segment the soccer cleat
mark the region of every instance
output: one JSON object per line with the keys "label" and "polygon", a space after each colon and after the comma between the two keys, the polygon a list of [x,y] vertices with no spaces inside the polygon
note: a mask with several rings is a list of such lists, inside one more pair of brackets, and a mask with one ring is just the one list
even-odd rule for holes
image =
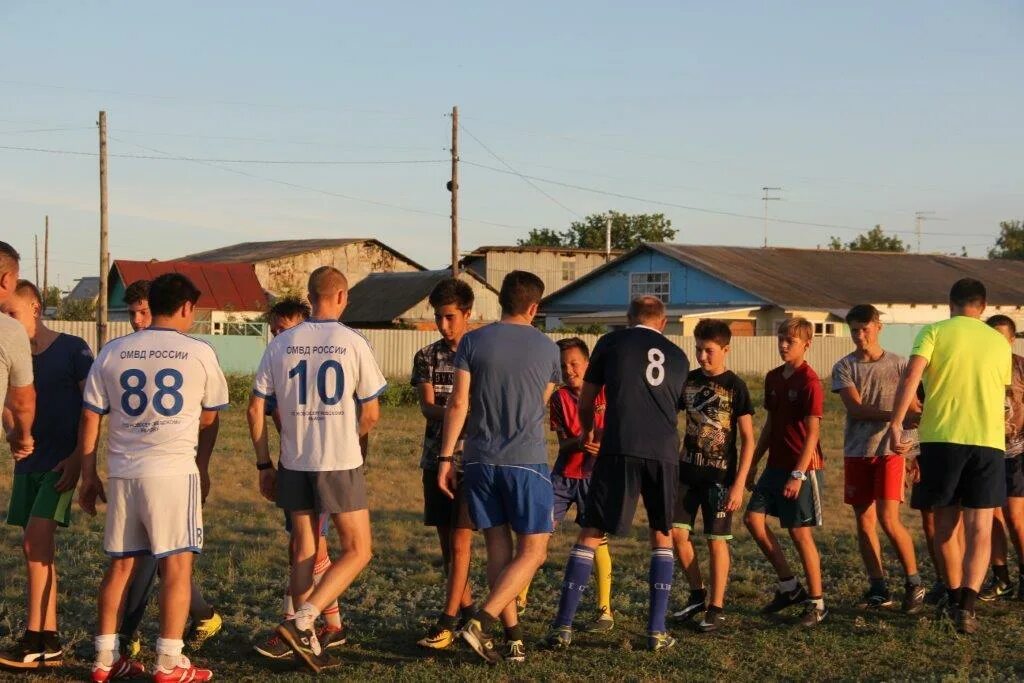
{"label": "soccer cleat", "polygon": [[514,640],[506,643],[505,653],[504,653],[503,657],[505,661],[513,663],[521,663],[526,661],[526,650],[524,642],[521,640]]}
{"label": "soccer cleat", "polygon": [[954,618],[956,629],[960,634],[970,635],[976,633],[980,626],[980,624],[975,611],[956,608],[954,611]]}
{"label": "soccer cleat", "polygon": [[772,601],[766,605],[760,610],[762,615],[773,614],[789,607],[805,603],[810,597],[802,585],[798,584],[794,590],[789,592],[784,592],[780,590],[776,591]]}
{"label": "soccer cleat", "polygon": [[444,649],[449,647],[455,642],[456,633],[452,630],[439,624],[435,624],[430,628],[425,636],[416,642],[419,647],[431,649]]}
{"label": "soccer cleat", "polygon": [[209,681],[213,678],[213,672],[208,669],[204,669],[193,666],[187,657],[181,656],[177,665],[171,669],[167,669],[160,666],[155,667],[153,671],[153,677],[154,683],[202,683]]}
{"label": "soccer cleat", "polygon": [[673,619],[680,622],[685,622],[690,620],[706,609],[706,591],[702,590],[697,591],[691,590],[687,603],[683,608],[672,615]]}
{"label": "soccer cleat", "polygon": [[57,667],[63,665],[63,654],[58,642],[54,647],[47,647],[41,634],[34,634],[30,635],[26,632],[17,642],[14,647],[0,654],[0,667],[15,670],[23,670],[38,669],[46,667]]}
{"label": "soccer cleat", "polygon": [[936,581],[933,585],[927,592],[924,599],[925,604],[933,606],[937,606],[947,597],[947,590],[945,584],[940,581]]}
{"label": "soccer cleat", "polygon": [[707,633],[716,631],[723,627],[725,623],[725,616],[721,609],[709,610],[705,611],[701,621],[697,624],[697,628],[700,632]]}
{"label": "soccer cleat", "polygon": [[548,649],[566,649],[571,645],[573,637],[573,629],[568,626],[557,626],[552,628],[548,635],[543,642]]}
{"label": "soccer cleat", "polygon": [[135,636],[129,639],[123,637],[120,644],[120,655],[128,659],[133,659],[138,657],[141,651],[141,640],[140,636],[136,634]]}
{"label": "soccer cleat", "polygon": [[272,659],[282,659],[289,656],[292,650],[274,631],[267,639],[260,643],[254,645],[254,650],[262,656]]}
{"label": "soccer cleat", "polygon": [[93,664],[91,679],[93,683],[106,683],[107,681],[129,679],[137,678],[145,675],[145,668],[141,663],[122,656],[109,667],[96,663]]}
{"label": "soccer cleat", "polygon": [[914,614],[920,611],[924,608],[926,597],[926,589],[921,585],[915,585],[906,584],[901,607],[902,611],[907,614]]}
{"label": "soccer cleat", "polygon": [[223,629],[223,621],[221,617],[218,613],[214,612],[210,618],[201,620],[194,623],[187,639],[187,646],[193,651],[198,651],[209,640],[217,635]]}
{"label": "soccer cleat", "polygon": [[875,609],[891,607],[894,603],[892,595],[888,588],[879,588],[872,586],[863,595],[857,606],[863,609]]}
{"label": "soccer cleat", "polygon": [[603,633],[613,630],[614,626],[614,619],[611,611],[607,608],[600,609],[597,617],[586,630],[588,633]]}
{"label": "soccer cleat", "polygon": [[312,629],[299,630],[296,625],[295,620],[288,620],[278,625],[276,632],[286,644],[290,646],[295,657],[311,669],[314,673],[318,673],[325,665],[325,659],[320,645],[316,635]]}
{"label": "soccer cleat", "polygon": [[666,632],[649,632],[648,639],[647,649],[652,652],[656,652],[672,648],[677,644],[676,639]]}
{"label": "soccer cleat", "polygon": [[345,645],[347,642],[347,628],[343,625],[335,628],[325,626],[317,631],[317,638],[323,651]]}
{"label": "soccer cleat", "polygon": [[993,576],[982,588],[978,595],[978,599],[987,602],[991,602],[1006,597],[1011,596],[1013,592],[1013,586],[1000,580],[999,578]]}
{"label": "soccer cleat", "polygon": [[828,615],[828,611],[825,607],[818,608],[812,601],[807,600],[801,617],[799,621],[799,625],[806,628],[811,628],[816,626],[822,622]]}
{"label": "soccer cleat", "polygon": [[501,656],[497,651],[495,647],[493,638],[484,632],[478,619],[474,618],[469,620],[463,628],[458,632],[458,636],[462,638],[474,651],[490,665],[495,665],[501,660]]}

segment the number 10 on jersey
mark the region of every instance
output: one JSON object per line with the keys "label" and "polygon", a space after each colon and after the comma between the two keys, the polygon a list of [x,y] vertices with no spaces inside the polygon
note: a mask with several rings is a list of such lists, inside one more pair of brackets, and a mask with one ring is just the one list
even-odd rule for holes
{"label": "number 10 on jersey", "polygon": [[[320,364],[316,372],[316,389],[320,402],[325,405],[332,406],[340,402],[344,393],[345,381],[343,368],[337,360],[329,359]],[[298,379],[298,396],[300,405],[306,405],[309,393],[308,388],[308,360],[302,359],[288,373],[289,380]],[[328,386],[330,380],[333,384],[333,391],[328,394]],[[333,374],[333,378],[328,377]]]}

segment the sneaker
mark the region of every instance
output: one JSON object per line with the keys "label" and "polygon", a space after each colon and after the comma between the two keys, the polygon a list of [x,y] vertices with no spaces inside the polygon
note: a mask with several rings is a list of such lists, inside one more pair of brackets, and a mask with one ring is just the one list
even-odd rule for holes
{"label": "sneaker", "polygon": [[682,622],[688,621],[696,616],[706,608],[706,591],[697,591],[691,590],[687,603],[683,608],[672,615],[673,619]]}
{"label": "sneaker", "polygon": [[816,626],[824,620],[828,614],[827,608],[819,608],[812,602],[809,599],[805,604],[804,610],[799,622],[800,625],[807,628],[811,628]]}
{"label": "sneaker", "polygon": [[521,640],[514,640],[506,643],[506,648],[503,657],[506,662],[519,663],[525,662],[526,658],[526,650],[524,642]]}
{"label": "sneaker", "polygon": [[773,600],[761,609],[761,614],[773,614],[792,606],[802,604],[809,600],[810,597],[802,585],[798,584],[796,588],[790,592],[776,591]]}
{"label": "sneaker", "polygon": [[647,649],[652,652],[655,652],[672,648],[677,644],[676,639],[666,632],[649,632]]}
{"label": "sneaker", "polygon": [[714,610],[709,610],[705,611],[703,618],[697,625],[699,631],[705,633],[716,631],[723,627],[725,622],[725,616],[723,610],[718,609]]}
{"label": "sneaker", "polygon": [[908,584],[906,585],[901,607],[902,611],[907,614],[914,614],[922,610],[926,601],[926,591],[923,585],[918,585],[914,586]]}
{"label": "sneaker", "polygon": [[956,629],[959,633],[969,635],[976,633],[980,625],[976,612],[958,608],[954,610],[954,617]]}
{"label": "sneaker", "polygon": [[544,641],[544,645],[549,649],[556,650],[565,649],[570,646],[573,638],[573,631],[572,627],[566,626],[557,626],[552,628]]}
{"label": "sneaker", "polygon": [[321,647],[324,651],[345,645],[347,642],[347,628],[344,625],[334,628],[327,626],[323,627],[317,631],[317,637]]}
{"label": "sneaker", "polygon": [[145,668],[141,663],[122,656],[109,667],[96,663],[93,664],[91,679],[94,683],[104,683],[112,680],[137,678],[145,675]]}
{"label": "sneaker", "polygon": [[945,584],[940,581],[936,581],[933,585],[927,592],[924,599],[925,604],[933,606],[937,606],[947,597],[947,590]]}
{"label": "sneaker", "polygon": [[861,609],[877,609],[890,607],[895,604],[892,595],[888,588],[879,588],[872,586],[866,591],[857,605]]}
{"label": "sneaker", "polygon": [[1013,586],[1000,580],[994,575],[982,588],[978,595],[978,599],[987,602],[991,602],[1012,595],[1013,591]]}
{"label": "sneaker", "polygon": [[44,639],[41,634],[30,634],[25,633],[12,648],[0,653],[0,667],[17,670],[25,670],[61,666],[63,662],[61,649],[58,643],[55,653],[45,646]]}
{"label": "sneaker", "polygon": [[153,677],[154,683],[179,683],[187,681],[192,682],[201,683],[209,681],[213,678],[213,672],[208,669],[204,669],[193,666],[187,657],[181,656],[178,664],[171,669],[166,669],[157,665],[153,671]]}
{"label": "sneaker", "polygon": [[456,634],[453,630],[440,624],[435,624],[430,628],[425,636],[416,642],[419,647],[438,650],[447,648],[452,645],[455,640]]}
{"label": "sneaker", "polygon": [[586,630],[588,633],[602,633],[610,631],[614,628],[614,619],[611,611],[607,608],[600,609],[597,617]]}
{"label": "sneaker", "polygon": [[458,632],[458,636],[462,638],[474,651],[490,665],[495,665],[501,660],[501,656],[495,648],[493,637],[484,632],[478,619],[472,618],[466,624],[463,629]]}
{"label": "sneaker", "polygon": [[294,656],[308,667],[315,673],[319,673],[325,663],[322,650],[316,635],[313,629],[299,630],[296,625],[295,620],[287,620],[277,626],[276,632],[286,644],[290,646]]}
{"label": "sneaker", "polygon": [[217,635],[223,629],[223,621],[221,617],[218,613],[214,612],[211,617],[195,622],[186,640],[187,647],[193,651],[199,651],[206,642]]}
{"label": "sneaker", "polygon": [[122,637],[120,643],[120,655],[127,659],[134,659],[138,657],[141,651],[141,637],[137,634],[130,639]]}
{"label": "sneaker", "polygon": [[254,645],[254,650],[262,656],[272,659],[282,659],[288,657],[292,652],[292,648],[288,645],[273,631],[270,636],[262,642]]}

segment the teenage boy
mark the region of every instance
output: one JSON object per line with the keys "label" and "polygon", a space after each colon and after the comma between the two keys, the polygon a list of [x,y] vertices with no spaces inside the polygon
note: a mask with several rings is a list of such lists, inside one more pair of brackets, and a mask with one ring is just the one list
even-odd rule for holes
{"label": "teenage boy", "polygon": [[[263,495],[275,492],[278,506],[288,511],[291,518],[291,595],[298,608],[293,619],[280,623],[276,630],[298,660],[316,673],[335,663],[325,652],[314,630],[316,620],[351,584],[371,560],[371,532],[360,436],[368,435],[379,419],[379,396],[387,385],[366,339],[338,321],[348,302],[348,284],[344,275],[334,267],[322,266],[312,272],[307,285],[313,317],[271,339],[257,370],[247,415]],[[316,585],[313,580],[320,515],[328,513],[338,533],[341,553]],[[280,470],[275,469],[269,452],[265,420],[267,398],[275,398],[281,423]]]}
{"label": "teenage boy", "polygon": [[[77,482],[80,463],[70,457],[75,450],[79,418],[82,408],[82,387],[93,361],[93,354],[82,338],[49,330],[42,321],[43,302],[38,289],[31,282],[20,280],[13,296],[0,305],[0,311],[21,323],[29,337],[36,392],[35,419],[32,428],[35,449],[29,457],[16,461],[7,524],[23,527],[23,545],[27,576],[26,632],[12,650],[0,654],[0,666],[18,670],[62,665],[62,650],[57,631],[57,571],[55,561],[55,528],[69,526],[73,489]],[[5,414],[5,426],[14,421]]]}
{"label": "teenage boy", "polygon": [[532,325],[544,290],[543,281],[531,272],[511,271],[504,279],[498,297],[503,312],[500,321],[465,334],[454,359],[455,371],[453,389],[446,405],[437,485],[454,501],[458,480],[453,458],[464,429],[464,484],[471,520],[486,535],[487,573],[490,590],[474,617],[469,619],[458,635],[492,666],[502,659],[491,633],[500,617],[505,627],[506,661],[524,662],[525,649],[516,611],[515,596],[529,583],[545,559],[552,528],[553,494],[548,465],[544,423],[546,405],[560,377],[558,347]]}
{"label": "teenage boy", "polygon": [[[878,310],[868,303],[850,308],[845,318],[856,350],[836,362],[832,371],[832,391],[839,394],[846,411],[844,434],[844,457],[845,503],[853,507],[857,523],[858,543],[869,581],[869,587],[860,604],[868,608],[890,607],[894,602],[884,574],[881,549],[876,528],[879,523],[895,549],[905,573],[905,587],[902,606],[904,613],[918,612],[924,604],[925,591],[918,572],[913,541],[900,519],[900,506],[904,496],[905,455],[915,439],[916,431],[906,430],[901,451],[890,451],[887,429],[899,380],[906,367],[906,360],[898,355],[884,350],[878,341],[882,326]],[[920,407],[915,405],[911,415],[915,422],[919,417]]]}
{"label": "teenage boy", "polygon": [[[788,318],[781,324],[777,333],[779,354],[784,364],[766,374],[764,392],[764,406],[768,415],[757,444],[747,485],[753,492],[748,504],[744,521],[755,541],[776,572],[778,584],[774,599],[761,610],[762,614],[772,614],[794,605],[803,604],[804,610],[799,623],[805,627],[814,627],[826,618],[819,554],[813,536],[813,528],[822,525],[821,499],[823,458],[819,443],[820,424],[823,414],[824,392],[818,376],[804,358],[813,337],[813,326],[805,318]],[[768,515],[778,518],[780,527],[787,530],[795,546],[805,573],[807,590],[796,579],[775,535],[765,523]],[[767,451],[768,459],[765,470],[754,484],[758,463]]]}
{"label": "teenage boy", "polygon": [[[686,416],[684,443],[680,455],[679,483],[677,491],[672,533],[673,542],[690,587],[689,601],[674,617],[686,621],[705,610],[697,629],[703,632],[715,631],[724,624],[724,602],[730,564],[729,542],[732,538],[733,513],[742,506],[745,483],[752,463],[755,444],[752,416],[754,409],[746,383],[726,367],[732,333],[727,323],[720,320],[702,319],[694,330],[697,363],[701,366],[689,373],[683,400]],[[705,588],[691,538],[699,510],[710,554],[710,596]],[[741,445],[737,450],[737,436]]]}
{"label": "teenage boy", "polygon": [[445,407],[451,394],[455,375],[454,358],[460,342],[467,331],[474,302],[474,293],[469,284],[456,278],[449,278],[438,283],[430,293],[429,303],[434,308],[435,325],[442,338],[419,350],[414,356],[411,382],[418,394],[421,413],[426,420],[420,464],[423,473],[424,525],[436,528],[446,576],[446,595],[444,607],[437,621],[417,643],[421,648],[442,649],[451,645],[461,624],[475,613],[469,583],[473,525],[469,517],[462,480],[463,474],[461,462],[462,448],[459,444],[453,453],[456,476],[455,498],[448,497],[438,486],[438,473]]}
{"label": "teenage boy", "polygon": [[[5,422],[4,429],[12,457],[16,461],[28,456],[33,451],[32,428],[36,400],[33,382],[31,349],[25,330],[18,322],[6,316],[0,316],[0,406],[10,413],[9,422]],[[5,302],[13,296],[19,280],[20,254],[6,242],[0,241],[0,303]]]}
{"label": "teenage boy", "polygon": [[[191,328],[200,291],[184,275],[169,273],[152,280],[148,297],[154,324],[149,328],[106,343],[87,376],[77,451],[82,460],[82,479],[78,503],[90,514],[95,514],[97,498],[108,502],[104,547],[111,560],[99,591],[99,614],[92,679],[96,683],[140,675],[142,666],[119,653],[117,622],[138,555],[151,555],[157,558],[161,577],[160,628],[153,678],[159,683],[175,681],[207,681],[214,675],[207,669],[196,668],[182,655],[184,631],[189,609],[193,555],[201,552],[203,544],[202,504],[209,488],[208,465],[216,441],[217,411],[229,405],[227,384],[211,346],[184,334]],[[106,494],[97,472],[96,455],[102,415],[110,414],[108,437],[108,478]]]}
{"label": "teenage boy", "polygon": [[585,375],[579,405],[583,442],[596,442],[595,407],[600,388],[605,387],[607,403],[605,424],[587,498],[585,523],[571,551],[566,566],[557,614],[545,644],[552,648],[566,648],[573,642],[573,618],[593,569],[595,552],[606,534],[622,535],[629,534],[640,497],[644,501],[650,533],[648,650],[659,651],[673,647],[677,641],[668,633],[665,625],[674,567],[671,530],[678,476],[679,448],[677,417],[690,364],[684,352],[662,334],[667,322],[664,303],[653,295],[634,299],[627,310],[628,328],[608,333],[599,339]]}
{"label": "teenage boy", "polygon": [[[1024,599],[1024,574],[1019,571],[1024,565],[1024,473],[1022,469],[1022,454],[1024,450],[1024,357],[1012,354],[1012,382],[1006,391],[1005,431],[1006,435],[1005,466],[1007,493],[1007,499],[1004,507],[995,509],[992,536],[992,577],[979,594],[979,600],[990,601],[1012,595],[1014,591],[1007,564],[1007,534],[1018,557],[1018,578],[1017,599]],[[1016,323],[1006,315],[994,315],[985,322],[1002,334],[1011,345],[1016,337]]]}
{"label": "teenage boy", "polygon": [[[919,493],[921,506],[934,508],[937,544],[943,557],[944,577],[957,630],[968,635],[978,630],[975,604],[989,565],[993,512],[1006,503],[1005,456],[1005,389],[1012,384],[1011,349],[1003,336],[980,320],[986,306],[986,289],[980,281],[965,278],[956,282],[950,290],[950,319],[926,326],[919,332],[899,388],[890,424],[890,440],[894,451],[902,441],[903,423],[922,377],[926,394],[919,431],[921,444]],[[966,538],[962,558],[957,551],[961,545],[954,540],[962,518]]]}

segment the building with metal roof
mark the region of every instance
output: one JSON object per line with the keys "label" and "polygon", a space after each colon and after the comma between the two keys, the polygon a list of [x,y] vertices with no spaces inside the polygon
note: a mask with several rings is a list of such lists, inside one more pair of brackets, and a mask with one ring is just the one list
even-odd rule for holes
{"label": "building with metal roof", "polygon": [[[430,330],[435,329],[434,312],[428,301],[429,294],[439,282],[451,276],[451,269],[397,273],[372,273],[350,289],[348,303],[341,321],[354,327],[371,328],[397,327]],[[500,319],[500,308],[497,291],[472,271],[461,271],[458,278],[468,283],[474,292],[475,300],[471,323],[476,324],[492,322]]]}
{"label": "building with metal roof", "polygon": [[545,293],[549,295],[624,253],[616,250],[606,254],[605,250],[538,246],[481,246],[462,258],[463,267],[474,272],[495,288],[499,288],[505,275],[514,270],[530,271],[541,278],[545,285]]}

